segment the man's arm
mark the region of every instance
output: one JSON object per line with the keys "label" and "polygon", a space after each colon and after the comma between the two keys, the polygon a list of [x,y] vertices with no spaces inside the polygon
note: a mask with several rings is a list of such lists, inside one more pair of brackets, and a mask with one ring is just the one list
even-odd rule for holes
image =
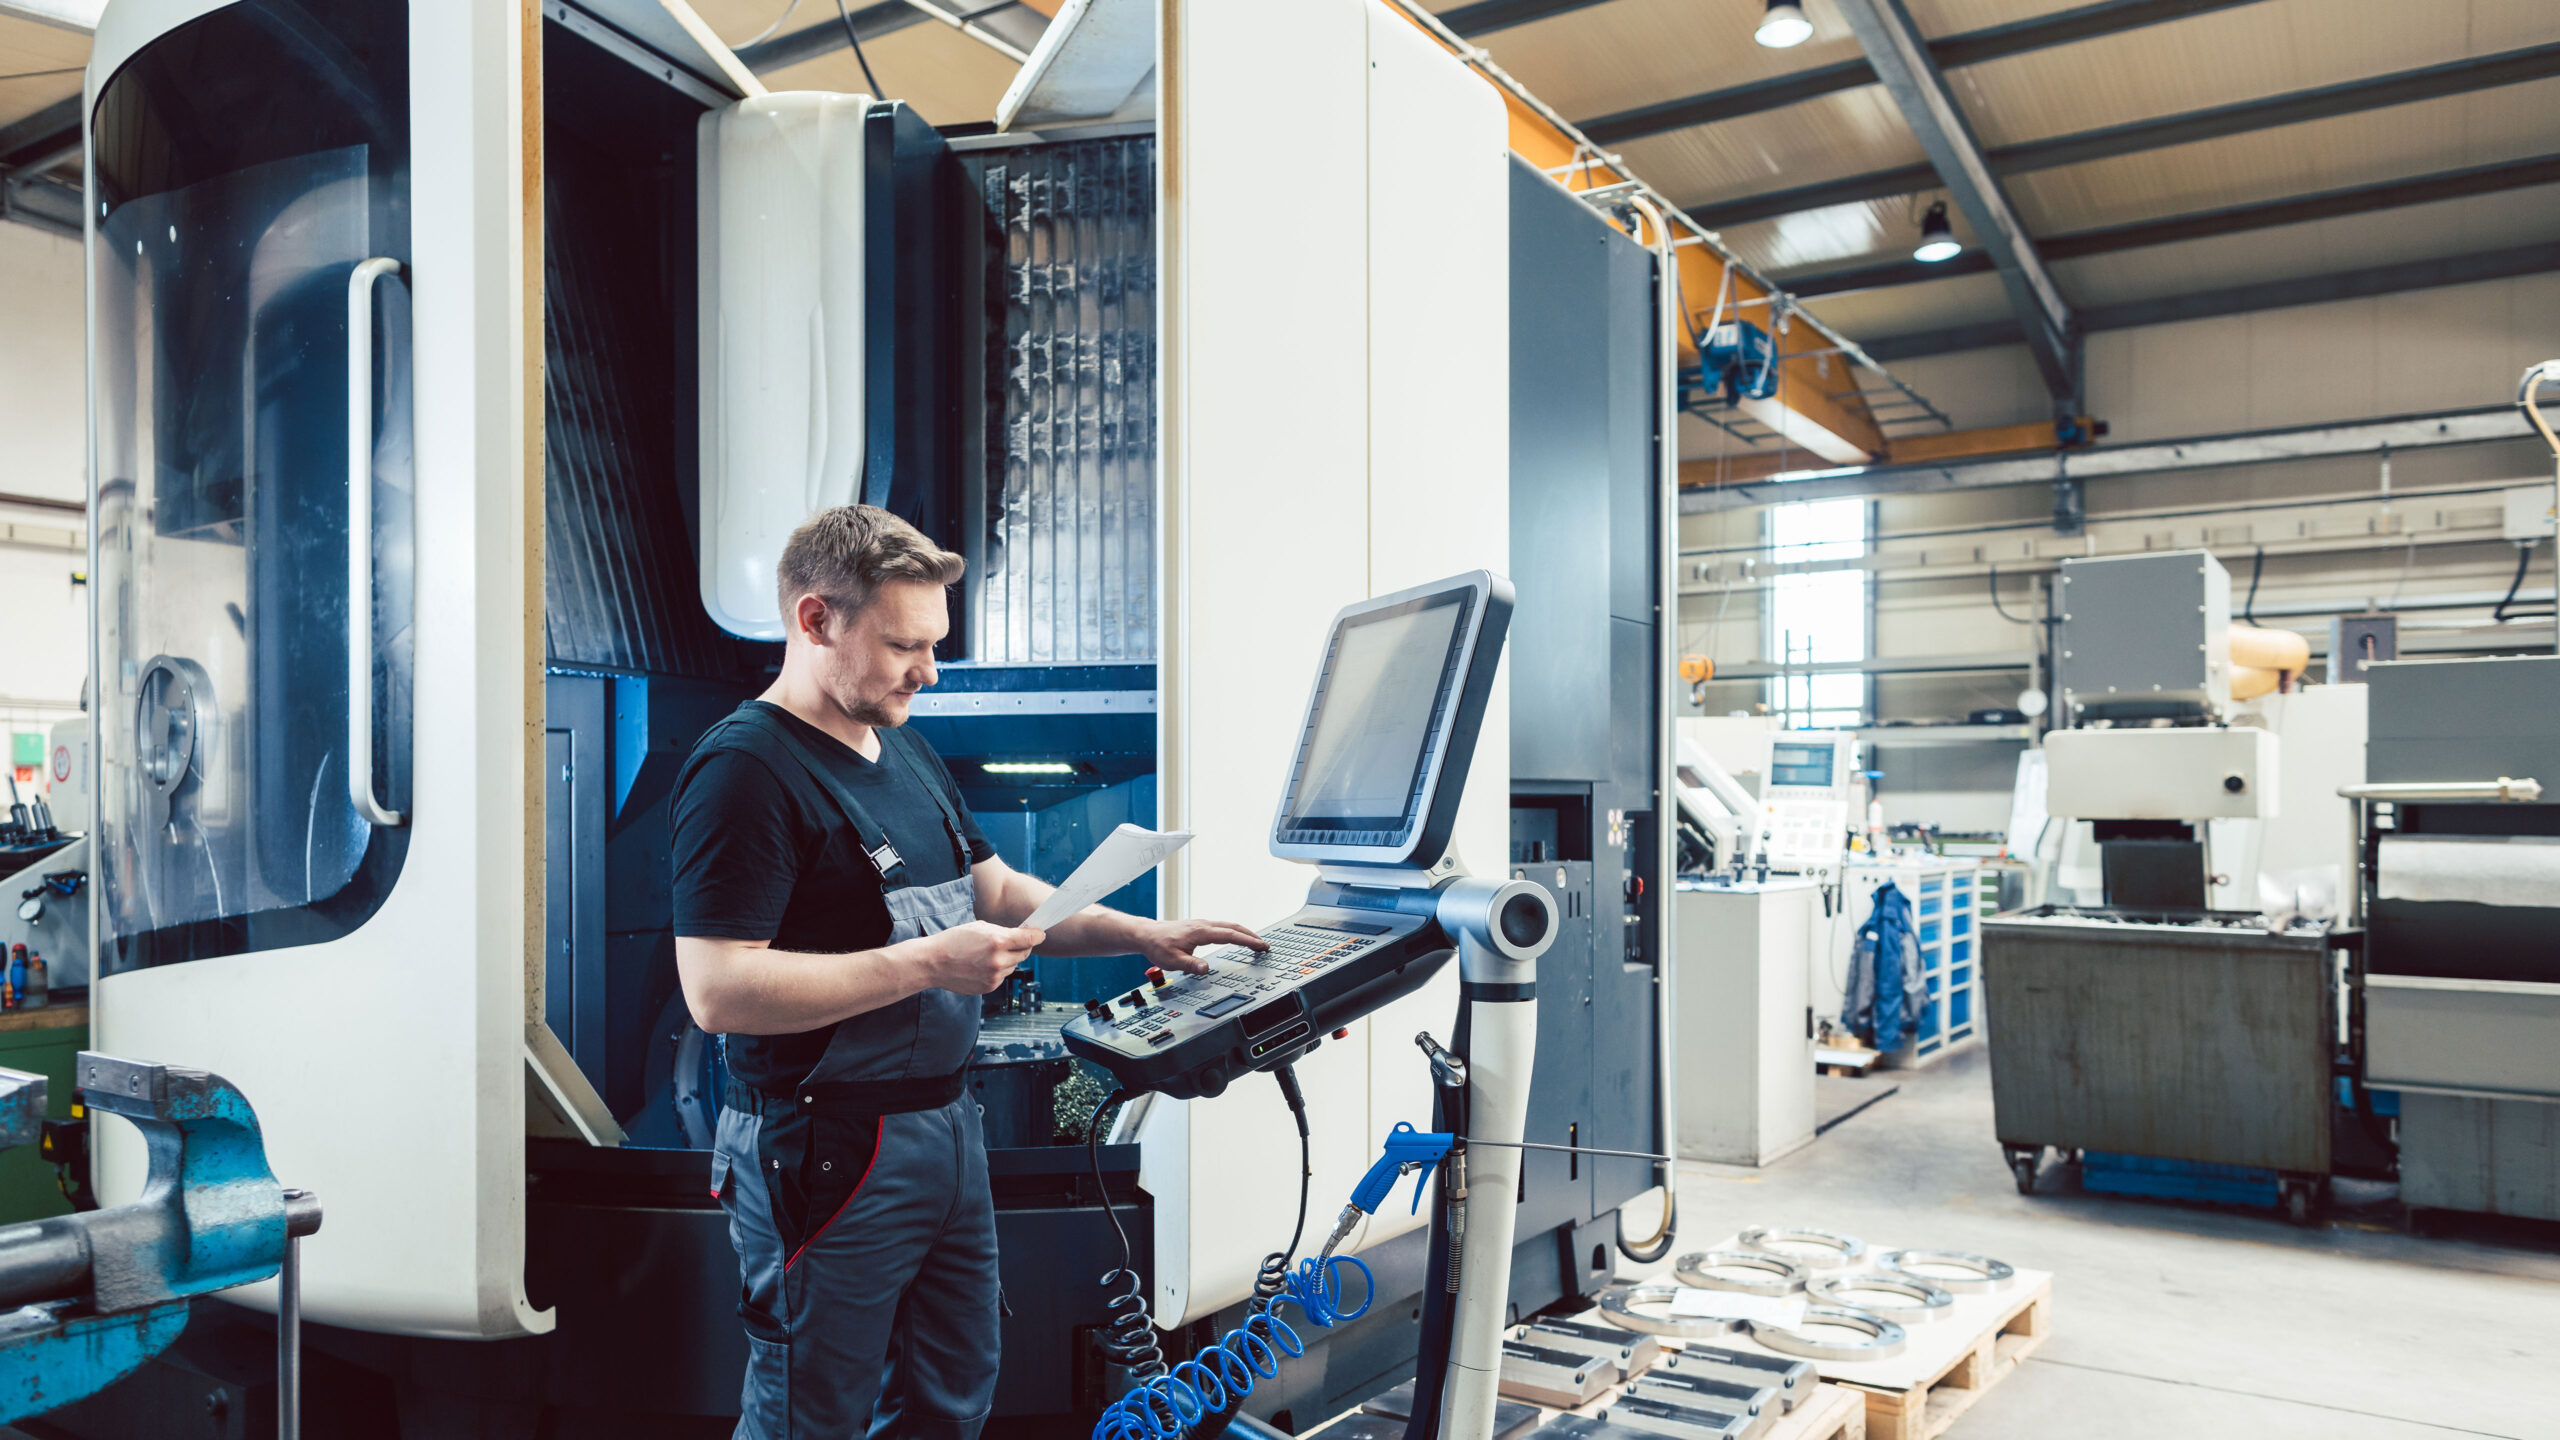
{"label": "man's arm", "polygon": [[[1043,953],[1058,957],[1139,953],[1163,968],[1201,974],[1209,967],[1193,953],[1194,947],[1231,943],[1263,951],[1268,943],[1247,928],[1233,923],[1197,920],[1151,921],[1094,904],[1056,924],[1037,945]],[[999,856],[972,865],[975,908],[980,919],[1007,925],[1018,924],[1052,893],[1055,887],[1012,870]]]}
{"label": "man's arm", "polygon": [[1043,940],[1042,932],[974,922],[954,929],[873,950],[843,954],[812,954],[774,950],[764,941],[678,936],[677,957],[680,983],[694,1021],[706,1032],[760,1035],[796,1033],[818,1029],[934,988],[981,995],[993,991]]}

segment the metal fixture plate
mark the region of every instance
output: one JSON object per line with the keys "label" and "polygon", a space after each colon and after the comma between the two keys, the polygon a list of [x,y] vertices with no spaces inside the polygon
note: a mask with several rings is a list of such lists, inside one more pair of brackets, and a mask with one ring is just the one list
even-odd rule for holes
{"label": "metal fixture plate", "polygon": [[1804,1359],[1725,1349],[1713,1345],[1691,1344],[1666,1359],[1664,1369],[1669,1373],[1736,1380],[1777,1388],[1789,1410],[1810,1397],[1819,1379],[1814,1367]]}
{"label": "metal fixture plate", "polygon": [[[1682,1255],[1675,1263],[1675,1274],[1681,1283],[1692,1287],[1770,1297],[1783,1297],[1808,1288],[1808,1268],[1790,1256],[1766,1250],[1710,1250]],[[1755,1271],[1764,1278],[1751,1278],[1718,1272],[1740,1269]]]}
{"label": "metal fixture plate", "polygon": [[1723,1410],[1736,1410],[1764,1425],[1786,1412],[1784,1393],[1773,1385],[1708,1376],[1666,1372],[1641,1378],[1631,1384],[1627,1393],[1667,1402]]}
{"label": "metal fixture plate", "polygon": [[1600,1309],[1610,1320],[1631,1330],[1683,1339],[1711,1339],[1729,1334],[1741,1327],[1739,1321],[1707,1317],[1677,1317],[1638,1310],[1639,1306],[1668,1307],[1687,1286],[1659,1282],[1616,1287],[1603,1292],[1599,1300]]}
{"label": "metal fixture plate", "polygon": [[[1865,1311],[1906,1324],[1932,1322],[1946,1318],[1953,1311],[1954,1295],[1935,1281],[1900,1272],[1836,1272],[1810,1280],[1805,1288],[1814,1301],[1836,1307]],[[1912,1303],[1905,1305],[1880,1306],[1849,1298],[1857,1292],[1889,1293],[1907,1297]]]}
{"label": "metal fixture plate", "polygon": [[[1877,1258],[1878,1269],[1916,1277],[1947,1291],[1966,1294],[1991,1293],[2007,1288],[2015,1279],[2015,1271],[2008,1263],[1989,1257],[1963,1252],[1915,1248],[1906,1248],[1885,1252]],[[1914,1271],[1911,1266],[1934,1266],[1971,1272],[1963,1277]]]}
{"label": "metal fixture plate", "polygon": [[1854,1236],[1813,1228],[1756,1226],[1742,1232],[1736,1242],[1741,1249],[1776,1255],[1807,1270],[1818,1271],[1847,1268],[1862,1261],[1866,1253],[1866,1243]]}
{"label": "metal fixture plate", "polygon": [[1857,1331],[1865,1338],[1857,1340],[1840,1340],[1768,1322],[1746,1322],[1752,1339],[1771,1350],[1819,1361],[1850,1362],[1889,1359],[1900,1354],[1907,1347],[1907,1332],[1898,1324],[1866,1312],[1829,1306],[1808,1306],[1799,1324]]}
{"label": "metal fixture plate", "polygon": [[1602,1417],[1610,1426],[1668,1436],[1681,1440],[1745,1440],[1760,1428],[1757,1418],[1703,1405],[1682,1403],[1651,1396],[1629,1394],[1605,1411]]}
{"label": "metal fixture plate", "polygon": [[1618,1367],[1614,1360],[1508,1339],[1500,1348],[1499,1383],[1505,1393],[1569,1408],[1590,1402],[1617,1379]]}
{"label": "metal fixture plate", "polygon": [[1620,1326],[1544,1316],[1507,1331],[1508,1340],[1589,1356],[1608,1363],[1617,1370],[1619,1379],[1630,1379],[1654,1365],[1664,1353],[1652,1333],[1632,1332]]}

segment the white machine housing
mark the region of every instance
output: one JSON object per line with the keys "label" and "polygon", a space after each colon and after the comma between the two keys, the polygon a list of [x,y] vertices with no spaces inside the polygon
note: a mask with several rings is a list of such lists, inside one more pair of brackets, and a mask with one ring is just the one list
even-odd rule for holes
{"label": "white machine housing", "polygon": [[1682,807],[1714,835],[1719,828],[1708,818],[1720,810],[1734,817],[1738,853],[1777,872],[1828,878],[1838,876],[1845,856],[1848,826],[1861,808],[1857,742],[1852,732],[1829,730],[1784,730],[1774,716],[1683,717],[1674,722],[1684,791]]}
{"label": "white machine housing", "polygon": [[[311,1321],[413,1335],[492,1340],[551,1331],[555,1314],[527,1301],[524,1280],[527,1084],[543,991],[541,868],[541,453],[539,333],[528,334],[542,259],[527,243],[526,71],[543,13],[512,0],[421,0],[407,6],[410,262],[396,280],[414,296],[415,562],[414,692],[393,713],[413,714],[415,814],[396,886],[364,923],[337,938],[100,976],[92,990],[92,1047],[222,1074],[254,1099],[274,1173],[327,1198],[329,1240],[305,1248],[301,1305]],[[84,104],[145,47],[224,8],[229,0],[114,0],[93,36]],[[118,1205],[136,1196],[147,1166],[137,1131],[111,1126],[97,1136],[100,1199]],[[267,1281],[224,1298],[272,1307],[276,1288]],[[103,687],[92,707],[100,722],[121,702]],[[123,791],[99,786],[97,810],[105,813]],[[103,322],[92,289],[92,357]],[[92,883],[92,933],[103,931]]]}
{"label": "white machine housing", "polygon": [[[307,1250],[302,1304],[315,1322],[403,1334],[499,1340],[553,1328],[524,1294],[526,1131],[578,1076],[543,1025],[542,773],[541,251],[528,243],[528,75],[546,10],[506,0],[418,0],[408,6],[412,246],[416,424],[414,805],[404,866],[381,908],[351,932],[323,941],[105,976],[93,996],[96,1047],[217,1071],[256,1099],[275,1172],[328,1198],[330,1240]],[[1253,918],[1297,902],[1305,871],[1270,855],[1258,824],[1298,717],[1263,703],[1269,656],[1312,649],[1335,607],[1456,571],[1509,565],[1508,124],[1499,94],[1392,9],[1368,0],[1299,0],[1279,24],[1267,8],[1171,0],[1159,41],[1168,97],[1159,180],[1164,471],[1161,482],[1160,823],[1200,834],[1161,878],[1166,912]],[[1130,1109],[1154,1216],[1150,1297],[1158,1323],[1173,1327],[1239,1301],[1295,1204],[1296,1150],[1268,1143],[1290,1125],[1274,1086]],[[1315,1125],[1315,1194],[1348,1194],[1391,1125],[1431,1115],[1432,1083],[1410,1039],[1456,1013],[1455,967],[1297,1065]],[[806,388],[859,389],[833,358],[845,311],[815,282],[795,294],[830,308],[803,312],[774,383],[803,388],[740,416],[782,417],[748,493],[793,513],[849,495],[861,438]],[[1452,849],[1483,860],[1507,853],[1508,682],[1497,681]],[[114,0],[95,35],[90,93],[139,50],[229,0]],[[671,56],[688,42],[651,0],[595,0],[614,23]],[[132,1197],[144,1171],[140,1144],[114,1129],[101,1136],[100,1189],[110,1204]],[[738,562],[732,630],[771,603],[770,571]],[[1273,605],[1268,567],[1237,564],[1239,537],[1289,559],[1290,604]],[[1411,244],[1455,213],[1487,220],[1470,244],[1450,251]],[[1425,1223],[1392,1205],[1354,1241],[1365,1249]],[[1275,190],[1328,224],[1273,228]],[[1270,426],[1274,412],[1328,416],[1323,425]],[[842,230],[842,206],[803,217]]]}
{"label": "white machine housing", "polygon": [[1814,1039],[1806,1023],[1814,977],[1807,961],[1830,931],[1818,883],[1798,876],[1704,886],[1682,881],[1675,901],[1681,912],[1675,991],[1684,1062],[1679,1070],[1678,1155],[1683,1159],[1763,1167],[1810,1143],[1815,1135]]}
{"label": "white machine housing", "polygon": [[2253,727],[2059,729],[2046,736],[2047,814],[2064,819],[2194,821],[2227,818],[2263,819],[2278,814],[2277,738],[2271,731]]}
{"label": "white machine housing", "polygon": [[1747,860],[1758,848],[1760,805],[1724,768],[1721,763],[1686,737],[1676,740],[1676,773],[1678,781],[1678,801],[1683,821],[1708,837],[1718,869],[1728,869]]}
{"label": "white machine housing", "polygon": [[[1372,0],[1294,0],[1285,13],[1228,0],[1172,0],[1162,27],[1159,205],[1165,454],[1162,496],[1159,823],[1198,836],[1161,874],[1163,913],[1252,919],[1290,912],[1306,893],[1305,867],[1273,855],[1261,824],[1297,739],[1300,711],[1270,700],[1272,657],[1317,653],[1339,607],[1463,570],[1510,566],[1508,126],[1499,93],[1390,7]],[[1257,1258],[1289,1234],[1299,1178],[1291,1122],[1274,1085],[1253,1083],[1208,1100],[1151,1100],[1128,1126],[1142,1145],[1140,1183],[1154,1199],[1150,1298],[1157,1324],[1171,1329],[1246,1298]],[[1316,1196],[1348,1195],[1395,1122],[1428,1123],[1433,1091],[1412,1036],[1446,1031],[1457,1011],[1457,965],[1294,1065],[1310,1107]],[[1509,679],[1498,677],[1450,850],[1484,876],[1509,852]],[[1350,1248],[1362,1250],[1427,1223],[1398,1202],[1372,1218]],[[1465,247],[1413,245],[1454,213],[1482,220]],[[1272,227],[1273,193],[1323,224]],[[1267,556],[1287,556],[1287,604],[1274,604]],[[1271,425],[1273,414],[1327,417],[1324,424]]]}

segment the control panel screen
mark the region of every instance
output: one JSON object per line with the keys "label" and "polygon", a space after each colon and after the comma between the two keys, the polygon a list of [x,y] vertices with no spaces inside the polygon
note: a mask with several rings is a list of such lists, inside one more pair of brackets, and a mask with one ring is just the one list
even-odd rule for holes
{"label": "control panel screen", "polygon": [[1408,824],[1417,789],[1429,757],[1434,727],[1444,708],[1448,676],[1466,621],[1468,591],[1435,594],[1345,624],[1327,664],[1318,706],[1285,823],[1292,830],[1395,831]]}
{"label": "control panel screen", "polygon": [[1829,788],[1835,784],[1837,747],[1831,742],[1792,742],[1781,740],[1773,742],[1769,777],[1771,785]]}

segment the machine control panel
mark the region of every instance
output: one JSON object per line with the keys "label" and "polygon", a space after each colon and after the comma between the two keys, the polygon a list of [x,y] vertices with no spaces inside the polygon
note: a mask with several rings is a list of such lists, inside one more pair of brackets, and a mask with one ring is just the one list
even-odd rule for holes
{"label": "machine control panel", "polygon": [[1276,857],[1325,865],[1300,911],[1260,931],[1268,951],[1222,945],[1198,952],[1209,971],[1177,978],[1156,974],[1115,1002],[1094,1001],[1061,1031],[1068,1050],[1107,1069],[1122,1089],[1185,1098],[1216,1095],[1241,1074],[1285,1066],[1340,1028],[1417,989],[1445,964],[1455,945],[1436,918],[1441,886],[1455,878],[1441,865],[1496,674],[1513,598],[1508,581],[1477,571],[1355,603],[1335,615],[1274,819],[1270,847]]}
{"label": "machine control panel", "polygon": [[1773,869],[1826,874],[1839,870],[1850,820],[1850,778],[1855,766],[1853,737],[1837,732],[1781,732],[1771,736],[1770,761],[1762,792],[1764,846]]}
{"label": "machine control panel", "polygon": [[1419,987],[1446,962],[1451,944],[1430,916],[1313,905],[1261,932],[1272,948],[1260,953],[1241,946],[1210,946],[1197,953],[1212,967],[1206,974],[1172,976],[1113,1002],[1094,1002],[1062,1032],[1070,1051],[1105,1067],[1125,1089],[1160,1091],[1178,1098],[1219,1093],[1231,1079],[1251,1071],[1272,1068],[1308,1051],[1327,1033]]}

